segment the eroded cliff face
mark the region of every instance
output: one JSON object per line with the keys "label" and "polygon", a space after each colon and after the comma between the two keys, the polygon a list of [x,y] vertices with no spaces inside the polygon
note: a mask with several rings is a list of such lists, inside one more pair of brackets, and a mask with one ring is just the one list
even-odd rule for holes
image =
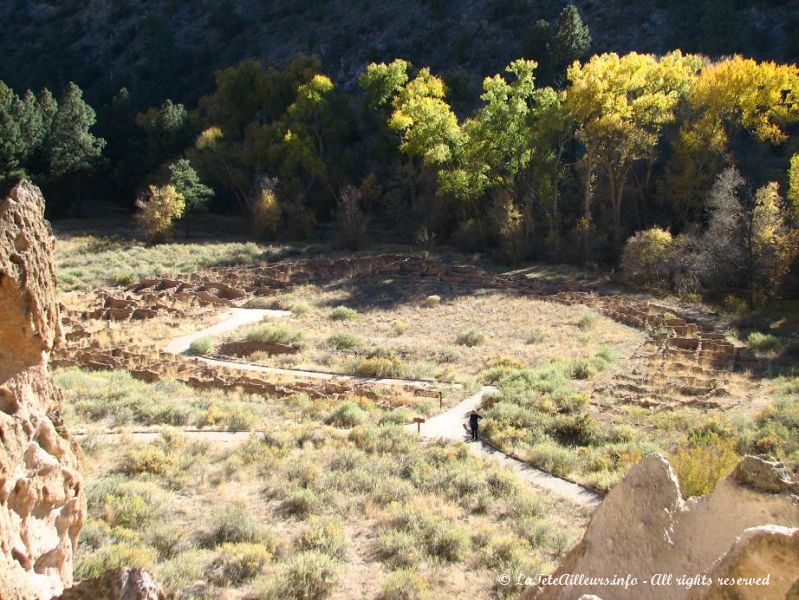
{"label": "eroded cliff face", "polygon": [[[553,577],[570,574],[593,578],[634,577],[638,583],[634,586],[584,584],[556,585],[527,590],[523,597],[529,600],[571,600],[591,593],[605,600],[627,599],[644,600],[720,600],[727,597],[745,600],[783,600],[791,587],[799,581],[799,484],[792,481],[781,463],[756,457],[745,457],[730,476],[720,480],[712,494],[683,501],[675,474],[666,459],[659,455],[651,455],[638,463],[607,496],[594,515],[581,542],[568,553]],[[719,584],[719,578],[766,578],[769,585],[746,584]],[[683,576],[706,576],[705,585],[690,587],[687,582],[680,584],[676,578]],[[672,575],[673,580],[668,584],[656,574]]]}
{"label": "eroded cliff face", "polygon": [[0,598],[17,599],[50,598],[72,584],[73,554],[85,514],[85,504],[76,451],[61,424],[61,397],[52,382],[48,367],[50,353],[62,335],[56,299],[52,232],[44,217],[44,201],[38,188],[22,181],[0,203]]}

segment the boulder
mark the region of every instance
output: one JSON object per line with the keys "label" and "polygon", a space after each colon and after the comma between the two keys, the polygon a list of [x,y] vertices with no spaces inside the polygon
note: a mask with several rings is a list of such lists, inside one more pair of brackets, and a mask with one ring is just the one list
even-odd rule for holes
{"label": "boulder", "polygon": [[78,467],[77,448],[62,425],[62,398],[52,382],[48,366],[51,352],[61,339],[59,311],[55,298],[55,280],[52,231],[44,218],[44,200],[38,188],[22,181],[0,203],[0,597],[19,600],[49,598],[72,583],[73,554],[85,515],[85,501]]}
{"label": "boulder", "polygon": [[[553,575],[555,579],[570,574],[591,578],[635,578],[635,586],[588,584],[578,579],[567,580],[561,585],[548,585],[526,590],[524,598],[542,600],[570,600],[585,594],[595,594],[604,599],[667,600],[733,598],[785,598],[788,590],[799,575],[799,554],[795,543],[799,521],[799,497],[792,493],[796,484],[788,478],[779,462],[745,456],[734,474],[722,479],[710,495],[683,500],[678,481],[668,461],[661,455],[650,455],[633,467],[627,475],[606,497],[594,514],[581,542],[571,549]],[[735,595],[729,587],[706,585],[692,587],[677,581],[680,576],[716,578],[725,574],[755,578],[770,576],[768,587],[751,585],[743,595]],[[667,575],[674,577],[670,583],[664,582]]]}
{"label": "boulder", "polygon": [[165,596],[160,588],[148,573],[138,568],[117,568],[107,571],[98,577],[82,581],[52,600],[164,600]]}

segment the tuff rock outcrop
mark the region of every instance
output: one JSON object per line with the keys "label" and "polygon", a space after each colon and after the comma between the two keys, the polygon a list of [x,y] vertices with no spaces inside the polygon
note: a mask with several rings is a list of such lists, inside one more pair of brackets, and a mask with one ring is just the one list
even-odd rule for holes
{"label": "tuff rock outcrop", "polygon": [[44,201],[38,188],[22,181],[0,203],[0,598],[20,600],[50,598],[72,583],[73,554],[85,513],[85,503],[78,466],[77,451],[61,424],[61,396],[52,383],[48,367],[50,353],[62,336],[55,290],[52,231],[44,218]]}
{"label": "tuff rock outcrop", "polygon": [[98,577],[82,581],[52,600],[164,600],[164,595],[158,585],[147,572],[137,568],[118,568],[107,571]]}
{"label": "tuff rock outcrop", "polygon": [[[607,496],[594,515],[581,542],[570,550],[548,583],[562,583],[529,588],[523,596],[527,600],[569,600],[591,594],[606,600],[718,600],[732,598],[743,600],[784,600],[799,581],[799,499],[796,486],[781,463],[757,457],[745,457],[731,475],[721,480],[711,495],[683,500],[678,481],[668,461],[660,455],[651,455],[637,464]],[[636,580],[634,585],[601,585],[600,578]],[[751,581],[733,581],[739,578],[751,578]]]}

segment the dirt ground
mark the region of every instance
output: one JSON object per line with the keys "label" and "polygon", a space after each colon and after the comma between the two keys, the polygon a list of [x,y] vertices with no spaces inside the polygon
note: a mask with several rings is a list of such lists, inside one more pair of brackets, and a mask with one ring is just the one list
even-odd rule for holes
{"label": "dirt ground", "polygon": [[[282,306],[306,305],[309,310],[273,322],[303,333],[302,351],[296,354],[277,356],[259,355],[254,358],[261,364],[314,370],[347,372],[347,360],[355,356],[391,355],[399,358],[421,377],[440,377],[446,373],[460,381],[475,377],[493,359],[510,356],[528,368],[556,359],[570,360],[590,357],[603,350],[608,350],[621,361],[629,357],[644,340],[643,333],[599,315],[585,307],[567,306],[493,290],[471,291],[468,295],[454,293],[448,288],[430,288],[423,290],[441,297],[440,304],[428,307],[422,294],[403,303],[386,305],[377,295],[370,303],[353,302],[352,291],[341,287],[335,289],[308,284],[271,301]],[[338,350],[327,341],[333,334],[352,334],[359,342],[355,348]],[[337,321],[330,317],[336,306],[357,307],[358,314],[350,319]],[[476,345],[465,345],[458,337],[473,332],[482,337]],[[230,339],[240,339],[246,332],[230,334]]]}

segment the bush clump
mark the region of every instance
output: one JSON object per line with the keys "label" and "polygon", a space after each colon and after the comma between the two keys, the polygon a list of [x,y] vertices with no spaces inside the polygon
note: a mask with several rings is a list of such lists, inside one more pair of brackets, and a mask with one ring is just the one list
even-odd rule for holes
{"label": "bush clump", "polygon": [[774,335],[760,332],[751,332],[747,338],[748,345],[755,350],[761,352],[773,352],[778,351],[781,347],[781,340]]}
{"label": "bush clump", "polygon": [[402,361],[396,358],[388,357],[374,356],[372,357],[354,359],[346,364],[346,370],[356,375],[364,377],[386,378],[399,377],[403,377],[406,371]]}
{"label": "bush clump", "polygon": [[246,341],[251,342],[276,343],[297,346],[301,346],[304,338],[303,332],[299,330],[295,330],[282,325],[275,325],[268,324],[259,326],[248,331],[246,335]]}
{"label": "bush clump", "polygon": [[274,582],[275,597],[292,598],[298,600],[320,600],[327,597],[335,587],[340,577],[341,569],[339,563],[329,556],[319,551],[309,550],[295,555],[288,563],[276,582]]}
{"label": "bush clump", "polygon": [[430,588],[428,583],[428,579],[413,569],[405,568],[389,574],[381,581],[381,586],[382,598],[385,600],[424,600],[430,597]]}
{"label": "bush clump", "polygon": [[684,445],[672,456],[670,461],[678,479],[683,497],[701,496],[711,493],[719,479],[727,475],[733,470],[739,459],[736,449],[736,440],[723,437],[713,432],[697,443],[688,443]]}
{"label": "bush clump", "polygon": [[236,506],[215,512],[212,516],[210,526],[197,537],[201,546],[211,548],[225,544],[256,543],[264,545],[274,553],[278,545],[271,532],[261,525],[248,510],[241,506]]}
{"label": "bush clump", "polygon": [[344,306],[338,306],[331,311],[330,318],[335,321],[341,321],[354,319],[358,315],[357,310]]}
{"label": "bush clump", "polygon": [[360,345],[360,340],[355,334],[344,332],[337,332],[328,337],[327,342],[329,345],[337,350],[347,350],[355,348]]}
{"label": "bush clump", "polygon": [[639,285],[652,285],[660,287],[669,287],[669,259],[674,243],[674,239],[669,231],[655,227],[647,230],[640,231],[627,240],[621,257],[621,268],[626,280]]}
{"label": "bush clump", "polygon": [[186,204],[183,195],[178,192],[174,186],[170,185],[159,187],[150,185],[148,189],[146,196],[137,200],[136,204],[138,211],[136,215],[137,224],[148,242],[155,243],[166,241],[171,235],[175,221],[183,215]]}
{"label": "bush clump", "polygon": [[280,229],[281,221],[281,209],[274,191],[270,189],[263,189],[256,200],[253,205],[253,226],[256,234],[266,239],[270,240],[275,239]]}
{"label": "bush clump", "polygon": [[272,556],[268,549],[263,545],[251,543],[226,543],[217,548],[218,555],[208,566],[206,570],[206,578],[215,584],[221,586],[238,585],[260,573],[264,566],[271,561]]}
{"label": "bush clump", "polygon": [[472,347],[482,345],[486,340],[485,336],[481,333],[474,330],[470,330],[459,335],[456,339],[456,344]]}
{"label": "bush clump", "polygon": [[355,403],[351,401],[345,401],[330,414],[326,420],[327,423],[340,427],[354,427],[363,423],[368,420],[368,413]]}
{"label": "bush clump", "polygon": [[347,549],[347,541],[344,528],[340,520],[333,518],[323,519],[312,517],[308,525],[303,531],[299,539],[299,546],[304,550],[312,550],[321,552],[333,558],[341,559],[345,557]]}
{"label": "bush clump", "polygon": [[190,346],[190,350],[191,354],[199,356],[207,355],[211,350],[213,346],[213,338],[209,336],[204,336],[193,341]]}

